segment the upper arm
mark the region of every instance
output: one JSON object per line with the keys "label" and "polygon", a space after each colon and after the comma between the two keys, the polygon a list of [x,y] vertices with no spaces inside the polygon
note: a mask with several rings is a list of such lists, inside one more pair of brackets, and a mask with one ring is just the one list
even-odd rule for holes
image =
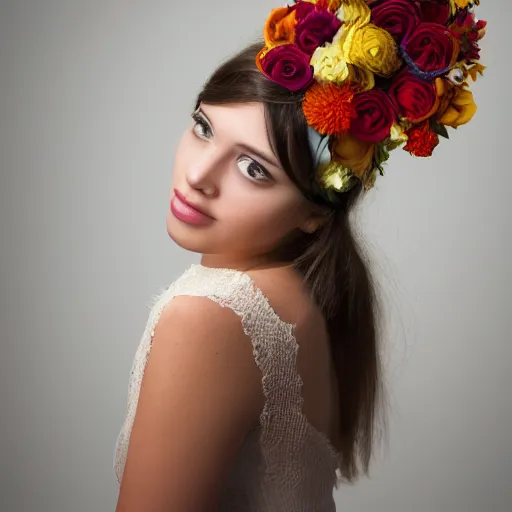
{"label": "upper arm", "polygon": [[206,297],[179,296],[172,299],[164,310],[156,327],[151,350],[143,378],[126,461],[116,512],[161,512],[175,510],[182,512],[215,511],[220,490],[248,431],[258,417],[263,406],[261,374],[254,360],[251,341],[244,333],[240,319],[232,310],[220,306]]}

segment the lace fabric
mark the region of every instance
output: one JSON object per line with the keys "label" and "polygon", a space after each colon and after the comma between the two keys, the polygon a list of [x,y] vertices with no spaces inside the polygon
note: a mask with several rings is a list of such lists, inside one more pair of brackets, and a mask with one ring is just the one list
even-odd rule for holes
{"label": "lace fabric", "polygon": [[276,314],[263,293],[246,273],[232,269],[212,268],[194,264],[167,288],[154,297],[147,324],[133,361],[128,392],[127,414],[117,441],[114,466],[117,482],[121,482],[142,379],[150,351],[155,327],[164,308],[172,298],[178,295],[205,296],[222,306],[230,308],[240,317],[243,329],[252,342],[254,359],[262,375],[262,384],[265,401],[259,420],[259,426],[248,433],[223,492],[220,510],[224,512],[293,512],[334,512],[333,489],[340,484],[339,455],[326,435],[314,428],[302,411],[303,400],[301,393],[303,383],[296,366],[298,346],[293,333],[295,325],[285,322]]}

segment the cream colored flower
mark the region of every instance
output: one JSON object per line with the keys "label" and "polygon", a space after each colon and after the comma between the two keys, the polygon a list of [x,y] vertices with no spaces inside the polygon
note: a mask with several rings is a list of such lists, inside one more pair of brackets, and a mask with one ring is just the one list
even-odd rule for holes
{"label": "cream colored flower", "polygon": [[310,63],[313,66],[315,78],[319,81],[327,81],[341,84],[349,77],[349,70],[345,58],[341,44],[337,43],[330,44],[328,42],[324,47],[320,47],[316,49],[311,58]]}
{"label": "cream colored flower", "polygon": [[396,147],[408,141],[408,136],[405,131],[402,125],[396,123],[392,125],[390,133],[390,140],[393,146]]}
{"label": "cream colored flower", "polygon": [[355,183],[355,178],[351,170],[344,167],[340,164],[336,162],[331,162],[327,168],[320,174],[320,182],[325,189],[333,189],[338,192],[347,192]]}

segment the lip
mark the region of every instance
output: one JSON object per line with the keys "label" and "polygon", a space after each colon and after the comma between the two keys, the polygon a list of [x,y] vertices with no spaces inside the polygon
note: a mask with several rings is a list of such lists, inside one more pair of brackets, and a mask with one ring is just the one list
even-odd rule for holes
{"label": "lip", "polygon": [[182,195],[178,189],[174,189],[175,194],[181,202],[193,209],[211,218],[213,218],[208,212],[202,209],[189,201]]}
{"label": "lip", "polygon": [[201,209],[184,199],[183,195],[176,189],[173,190],[175,194],[171,200],[170,205],[171,210],[175,217],[187,223],[197,225],[202,225],[210,222],[214,219]]}

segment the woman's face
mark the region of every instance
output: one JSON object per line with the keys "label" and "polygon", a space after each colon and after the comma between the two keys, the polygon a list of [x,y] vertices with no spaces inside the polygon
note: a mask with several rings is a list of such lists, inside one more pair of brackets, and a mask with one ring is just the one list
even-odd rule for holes
{"label": "woman's face", "polygon": [[[193,115],[193,123],[184,133],[179,143],[175,156],[170,195],[171,201],[166,220],[168,233],[175,242],[185,249],[203,254],[202,263],[209,266],[249,266],[253,263],[265,260],[265,254],[275,247],[283,237],[296,228],[312,231],[312,208],[286,174],[273,153],[267,136],[263,105],[259,103],[230,105],[214,105],[202,104]],[[179,196],[208,215],[197,218],[187,212]]]}

